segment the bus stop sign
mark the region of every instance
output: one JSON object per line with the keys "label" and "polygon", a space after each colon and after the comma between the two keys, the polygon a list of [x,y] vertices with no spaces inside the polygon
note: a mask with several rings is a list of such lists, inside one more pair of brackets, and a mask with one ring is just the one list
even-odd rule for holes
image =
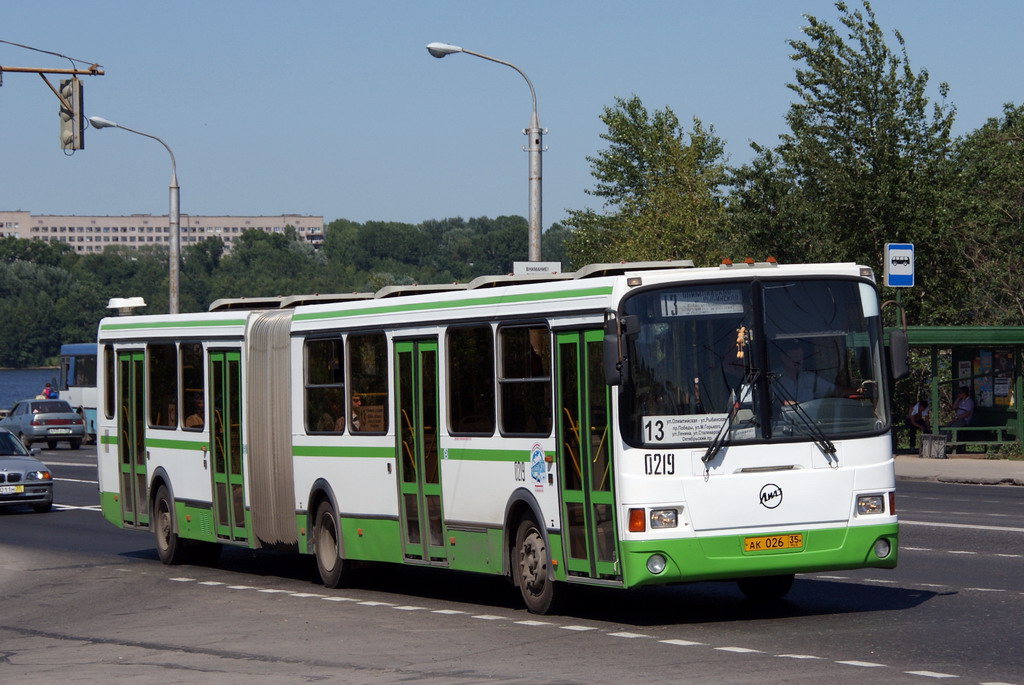
{"label": "bus stop sign", "polygon": [[914,287],[914,245],[905,243],[887,243],[885,247],[884,269],[885,285],[891,287]]}

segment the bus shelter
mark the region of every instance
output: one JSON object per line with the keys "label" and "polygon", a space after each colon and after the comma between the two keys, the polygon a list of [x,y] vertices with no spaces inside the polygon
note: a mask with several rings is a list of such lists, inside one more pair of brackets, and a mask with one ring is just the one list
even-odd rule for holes
{"label": "bus shelter", "polygon": [[[907,326],[908,341],[916,369],[927,366],[927,374],[919,377],[918,399],[927,399],[931,409],[929,417],[932,435],[944,438],[938,446],[941,455],[942,444],[956,448],[978,445],[986,448],[1019,441],[1024,433],[1024,420],[1015,399],[1022,396],[1022,376],[1018,361],[1024,348],[1024,326]],[[948,426],[953,417],[953,408],[960,388],[967,388],[974,403],[974,414],[970,424],[964,427]],[[922,456],[926,451],[930,446],[922,438]]]}

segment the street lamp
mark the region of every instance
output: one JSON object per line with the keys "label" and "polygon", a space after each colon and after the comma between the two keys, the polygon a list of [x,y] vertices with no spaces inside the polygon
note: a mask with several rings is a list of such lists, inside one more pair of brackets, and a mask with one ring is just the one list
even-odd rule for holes
{"label": "street lamp", "polygon": [[119,128],[157,141],[166,149],[171,158],[172,172],[169,188],[170,210],[169,208],[170,236],[169,294],[169,313],[177,314],[179,310],[179,270],[180,248],[179,212],[180,206],[179,188],[176,175],[176,165],[173,153],[168,145],[159,137],[129,128],[100,117],[87,117],[93,128],[100,129],[110,127]]}
{"label": "street lamp", "polygon": [[507,66],[519,73],[526,81],[530,89],[532,101],[532,114],[530,124],[524,132],[529,138],[527,149],[529,156],[529,238],[528,261],[541,261],[541,222],[542,166],[541,160],[543,131],[539,124],[535,91],[532,83],[525,73],[514,64],[460,47],[443,43],[433,42],[425,47],[431,55],[437,58],[442,58],[450,54],[464,53]]}

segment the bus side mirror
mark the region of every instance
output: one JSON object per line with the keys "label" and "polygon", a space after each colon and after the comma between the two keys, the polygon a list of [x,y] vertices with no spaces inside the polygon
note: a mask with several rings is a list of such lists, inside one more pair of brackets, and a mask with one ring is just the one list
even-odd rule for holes
{"label": "bus side mirror", "polygon": [[909,346],[906,332],[902,330],[892,330],[890,334],[889,346],[890,368],[893,380],[899,380],[908,376],[910,372],[909,361]]}
{"label": "bus side mirror", "polygon": [[639,333],[639,318],[635,315],[629,315],[616,319],[610,318],[606,320],[605,325],[603,349],[605,381],[608,385],[620,385],[627,381],[627,369],[626,360],[622,354],[622,340],[628,336],[634,336]]}
{"label": "bus side mirror", "polygon": [[608,318],[605,323],[603,343],[603,361],[605,380],[606,384],[612,386],[620,385],[622,381],[622,362],[619,351],[619,338],[617,320]]}

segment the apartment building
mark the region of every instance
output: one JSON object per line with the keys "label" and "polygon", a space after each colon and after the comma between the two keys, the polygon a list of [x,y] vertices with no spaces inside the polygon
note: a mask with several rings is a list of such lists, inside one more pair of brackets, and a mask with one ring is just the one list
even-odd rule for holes
{"label": "apartment building", "polygon": [[[96,253],[111,245],[134,248],[146,245],[167,245],[170,241],[169,219],[167,215],[88,216],[70,215],[35,215],[25,211],[0,211],[0,237],[12,237],[68,243],[78,253]],[[294,226],[300,240],[318,247],[322,243],[324,234],[324,221],[322,216],[287,214],[268,216],[199,216],[180,214],[181,248],[211,237],[219,237],[224,241],[226,249],[230,251],[233,240],[246,230],[254,229],[272,233],[283,233],[286,226]]]}

